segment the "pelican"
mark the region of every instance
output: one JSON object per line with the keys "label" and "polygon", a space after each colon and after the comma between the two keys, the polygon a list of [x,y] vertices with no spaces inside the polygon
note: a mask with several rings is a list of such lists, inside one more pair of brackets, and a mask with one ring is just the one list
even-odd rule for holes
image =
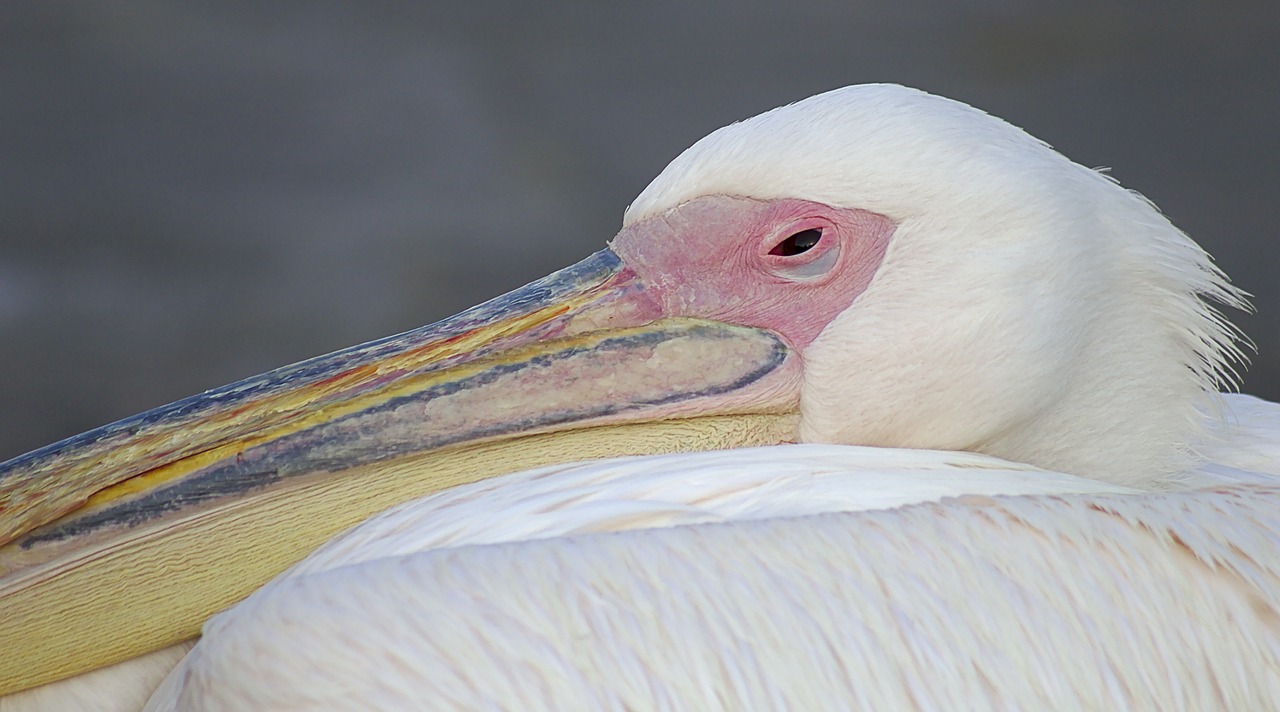
{"label": "pelican", "polygon": [[273,371],[121,421],[11,460],[0,469],[0,651],[0,704],[22,709],[93,705],[151,709],[586,708],[1274,708],[1280,695],[1280,406],[1228,393],[1242,338],[1215,306],[1248,306],[1204,252],[1144,199],[1005,122],[961,103],[897,85],[858,85],[827,92],[714,131],[677,157],[631,204],[608,248],[573,266],[439,323]]}

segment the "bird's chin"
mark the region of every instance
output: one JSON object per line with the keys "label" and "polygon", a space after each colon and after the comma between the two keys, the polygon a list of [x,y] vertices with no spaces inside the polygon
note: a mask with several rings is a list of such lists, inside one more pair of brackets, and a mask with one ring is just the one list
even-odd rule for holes
{"label": "bird's chin", "polygon": [[575,265],[439,323],[283,368],[174,403],[38,450],[0,466],[0,598],[0,649],[25,652],[0,658],[0,694],[123,659],[195,635],[203,618],[239,599],[340,531],[391,505],[451,486],[534,466],[599,457],[774,443],[795,438],[799,367],[788,346],[773,332],[711,321],[667,317],[619,257],[606,249]]}

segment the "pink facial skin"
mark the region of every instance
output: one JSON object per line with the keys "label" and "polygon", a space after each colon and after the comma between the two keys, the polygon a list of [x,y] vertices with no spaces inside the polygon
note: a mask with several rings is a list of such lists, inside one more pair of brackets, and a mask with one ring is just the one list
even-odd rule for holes
{"label": "pink facial skin", "polygon": [[625,228],[609,245],[645,286],[645,293],[667,315],[697,317],[773,330],[800,352],[867,287],[881,263],[896,223],[881,215],[858,209],[838,208],[799,199],[758,200],[732,196],[715,195],[697,198],[668,212]]}

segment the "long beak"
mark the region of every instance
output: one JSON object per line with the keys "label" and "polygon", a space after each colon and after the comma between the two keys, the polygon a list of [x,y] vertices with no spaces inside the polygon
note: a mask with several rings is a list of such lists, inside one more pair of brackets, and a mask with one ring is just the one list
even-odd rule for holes
{"label": "long beak", "polygon": [[43,448],[0,465],[0,651],[0,695],[121,660],[194,636],[205,617],[236,601],[340,531],[396,503],[464,482],[535,466],[594,457],[782,442],[794,438],[798,364],[782,340],[765,330],[666,315],[614,252],[603,250],[587,260],[436,324],[296,364],[173,403]]}

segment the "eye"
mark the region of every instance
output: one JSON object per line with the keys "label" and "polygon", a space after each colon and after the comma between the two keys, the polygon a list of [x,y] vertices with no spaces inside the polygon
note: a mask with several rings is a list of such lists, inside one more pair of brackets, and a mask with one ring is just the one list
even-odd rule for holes
{"label": "eye", "polygon": [[823,232],[820,228],[811,228],[795,233],[779,243],[770,251],[771,255],[787,257],[801,254],[806,252],[818,244],[821,239]]}

